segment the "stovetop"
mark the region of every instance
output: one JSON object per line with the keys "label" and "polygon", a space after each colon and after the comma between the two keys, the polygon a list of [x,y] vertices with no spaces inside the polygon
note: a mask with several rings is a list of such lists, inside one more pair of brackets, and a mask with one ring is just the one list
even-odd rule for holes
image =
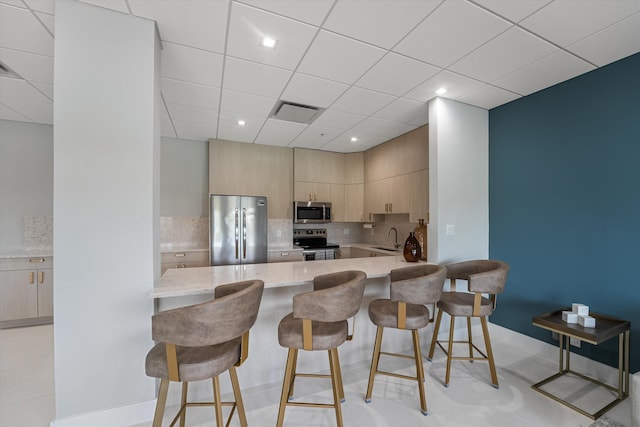
{"label": "stovetop", "polygon": [[328,243],[326,235],[327,235],[326,229],[293,229],[293,244],[304,249],[328,249],[339,248],[339,245],[332,243]]}

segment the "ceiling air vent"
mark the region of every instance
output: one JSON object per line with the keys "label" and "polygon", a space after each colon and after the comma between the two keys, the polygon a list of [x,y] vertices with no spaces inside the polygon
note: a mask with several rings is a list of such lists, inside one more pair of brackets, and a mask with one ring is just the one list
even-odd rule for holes
{"label": "ceiling air vent", "polygon": [[272,111],[270,117],[281,120],[294,122],[308,124],[317,118],[324,109],[312,106],[305,105],[281,100],[276,105]]}
{"label": "ceiling air vent", "polygon": [[20,76],[7,66],[4,63],[0,62],[0,77],[7,77],[11,78],[22,79],[22,77]]}

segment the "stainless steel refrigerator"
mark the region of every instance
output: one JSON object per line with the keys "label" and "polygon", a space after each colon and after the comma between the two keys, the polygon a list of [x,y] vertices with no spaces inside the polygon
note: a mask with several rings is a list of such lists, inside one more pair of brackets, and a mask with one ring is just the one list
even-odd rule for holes
{"label": "stainless steel refrigerator", "polygon": [[262,263],[267,263],[267,234],[268,230],[267,217],[267,198],[263,196],[220,195],[210,194],[210,265],[224,265]]}

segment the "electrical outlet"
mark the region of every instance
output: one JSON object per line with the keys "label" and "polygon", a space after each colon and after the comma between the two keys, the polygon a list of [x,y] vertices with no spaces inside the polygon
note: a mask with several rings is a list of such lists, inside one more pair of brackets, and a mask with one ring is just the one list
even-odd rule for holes
{"label": "electrical outlet", "polygon": [[581,341],[579,339],[575,338],[570,338],[570,345],[579,348],[581,347]]}
{"label": "electrical outlet", "polygon": [[345,235],[349,235],[350,231],[348,228],[344,228],[343,230],[343,234]]}

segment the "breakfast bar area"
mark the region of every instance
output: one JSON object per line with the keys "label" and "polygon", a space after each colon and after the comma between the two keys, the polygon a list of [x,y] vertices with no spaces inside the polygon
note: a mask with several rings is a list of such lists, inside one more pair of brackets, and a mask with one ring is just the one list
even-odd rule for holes
{"label": "breakfast bar area", "polygon": [[[292,296],[312,290],[313,278],[319,275],[349,270],[365,271],[367,277],[364,294],[360,310],[350,325],[354,338],[339,348],[340,363],[344,365],[370,360],[375,338],[376,328],[369,319],[367,309],[372,300],[389,297],[389,274],[391,270],[416,265],[405,261],[402,255],[365,258],[353,258],[308,262],[303,261],[293,262],[218,266],[168,270],[157,283],[151,294],[155,301],[156,312],[212,300],[215,287],[229,283],[255,279],[264,280],[264,290],[257,320],[249,335],[249,358],[238,371],[239,380],[242,388],[250,388],[282,381],[287,351],[278,345],[278,323],[292,308]],[[299,368],[301,372],[319,372],[328,370],[326,356],[321,352],[305,352],[304,357],[300,357]],[[398,349],[410,349],[411,340],[401,331],[389,331],[385,336],[385,345]],[[190,394],[198,398],[212,395],[209,382],[201,384],[194,384]],[[421,341],[426,343],[430,342],[432,329],[426,328],[421,331]],[[169,390],[169,402],[178,403],[177,386],[174,394]],[[222,383],[223,392],[231,390]]]}

